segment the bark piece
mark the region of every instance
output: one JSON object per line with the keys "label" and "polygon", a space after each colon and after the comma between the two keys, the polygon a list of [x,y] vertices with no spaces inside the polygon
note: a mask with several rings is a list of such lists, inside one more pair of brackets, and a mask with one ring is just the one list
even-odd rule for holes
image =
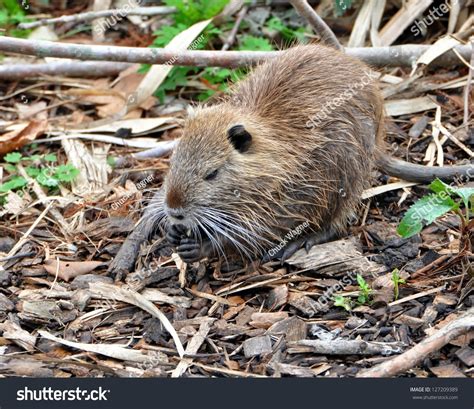
{"label": "bark piece", "polygon": [[379,271],[381,266],[375,263],[370,261],[362,255],[360,248],[360,241],[355,237],[351,237],[314,246],[307,253],[305,249],[299,250],[285,262],[300,268],[317,270],[322,273],[335,274],[347,271],[370,272]]}
{"label": "bark piece", "polygon": [[470,367],[474,367],[474,349],[468,346],[465,347],[460,349],[455,353],[459,360],[461,360],[466,366]]}
{"label": "bark piece", "polygon": [[29,352],[33,352],[35,350],[35,346],[37,337],[32,335],[27,331],[23,329],[17,324],[11,321],[7,321],[2,324],[0,324],[0,328],[3,332],[3,337],[13,342],[22,348]]}
{"label": "bark piece", "polygon": [[288,297],[288,289],[287,285],[279,285],[271,290],[268,294],[268,296],[264,304],[266,308],[270,310],[274,310],[286,304]]}
{"label": "bark piece", "polygon": [[15,306],[13,302],[7,298],[4,294],[0,293],[0,313],[4,312],[11,311],[13,310]]}
{"label": "bark piece", "polygon": [[113,280],[109,277],[100,275],[88,274],[83,275],[75,277],[71,284],[71,289],[88,289],[90,285],[94,285],[97,283],[101,283],[112,284]]}
{"label": "bark piece", "polygon": [[458,367],[453,364],[450,364],[446,365],[442,365],[435,367],[430,367],[429,370],[433,373],[439,378],[465,378],[466,376],[460,371]]}
{"label": "bark piece", "polygon": [[267,354],[272,352],[272,345],[270,337],[267,335],[263,335],[265,336],[260,336],[251,338],[244,341],[243,345],[244,353],[246,358],[250,358],[256,356]]}
{"label": "bark piece", "polygon": [[275,323],[288,318],[288,312],[275,312],[273,313],[253,313],[251,316],[251,320],[249,324],[250,325],[256,328],[264,328],[266,329],[270,327]]}
{"label": "bark piece", "polygon": [[298,341],[306,338],[306,334],[307,330],[305,322],[299,318],[295,316],[291,317],[275,323],[267,330],[266,334],[280,336],[284,334],[287,342]]}
{"label": "bark piece", "polygon": [[308,296],[301,294],[292,292],[289,296],[288,304],[296,308],[300,311],[305,315],[309,317],[313,317],[317,313],[320,311],[321,307],[319,303],[318,303]]}

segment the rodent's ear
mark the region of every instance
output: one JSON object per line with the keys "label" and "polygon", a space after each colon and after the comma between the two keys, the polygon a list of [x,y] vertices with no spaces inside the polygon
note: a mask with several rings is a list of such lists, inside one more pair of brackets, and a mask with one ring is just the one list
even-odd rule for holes
{"label": "rodent's ear", "polygon": [[236,150],[242,153],[246,152],[249,148],[252,142],[252,135],[247,131],[243,125],[234,125],[227,131],[229,140]]}

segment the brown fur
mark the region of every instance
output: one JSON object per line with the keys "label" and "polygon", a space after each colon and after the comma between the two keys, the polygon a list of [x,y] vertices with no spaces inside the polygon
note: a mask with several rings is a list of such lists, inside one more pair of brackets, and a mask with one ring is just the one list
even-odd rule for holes
{"label": "brown fur", "polygon": [[[347,91],[351,85],[363,83],[370,69],[360,61],[333,49],[320,45],[309,45],[291,48],[278,57],[256,67],[248,77],[234,86],[229,95],[216,105],[197,108],[185,123],[183,135],[172,157],[170,170],[164,185],[164,195],[159,197],[154,205],[159,218],[168,219],[167,209],[180,208],[185,214],[184,224],[199,236],[198,226],[204,222],[208,233],[214,230],[213,246],[218,250],[220,244],[234,247],[244,255],[259,256],[279,242],[288,231],[307,221],[310,227],[304,233],[315,232],[330,229],[343,230],[357,207],[362,191],[368,185],[376,148],[384,138],[383,105],[377,86],[373,81],[357,90],[351,98],[347,98]],[[248,152],[239,153],[228,140],[227,132],[231,126],[241,124],[253,137]],[[321,113],[321,108],[339,96],[345,96],[341,105],[331,110],[315,129],[311,129],[310,118]],[[215,180],[204,181],[205,176],[215,169],[220,169]],[[220,226],[221,231],[212,228],[216,218],[225,221]],[[210,211],[215,219],[208,219]]]}

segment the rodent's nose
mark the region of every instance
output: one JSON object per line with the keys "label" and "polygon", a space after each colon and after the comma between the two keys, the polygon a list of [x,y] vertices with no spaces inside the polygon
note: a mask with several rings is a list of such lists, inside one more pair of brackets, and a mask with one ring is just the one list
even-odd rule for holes
{"label": "rodent's nose", "polygon": [[182,209],[168,208],[168,214],[173,218],[179,220],[183,220],[184,218],[183,210]]}

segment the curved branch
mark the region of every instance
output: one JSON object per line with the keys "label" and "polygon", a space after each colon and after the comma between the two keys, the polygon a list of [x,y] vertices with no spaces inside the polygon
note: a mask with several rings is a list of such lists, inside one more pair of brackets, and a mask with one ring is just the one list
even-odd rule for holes
{"label": "curved branch", "polygon": [[299,14],[308,21],[308,23],[312,26],[316,33],[320,35],[323,41],[328,45],[332,46],[337,49],[342,51],[344,49],[333,32],[320,16],[316,13],[306,0],[290,0],[290,2]]}
{"label": "curved branch", "polygon": [[474,308],[471,308],[465,313],[439,330],[435,333],[422,341],[411,349],[396,357],[373,367],[358,374],[357,377],[392,377],[404,372],[416,366],[432,353],[438,350],[448,343],[452,340],[474,329]]}

